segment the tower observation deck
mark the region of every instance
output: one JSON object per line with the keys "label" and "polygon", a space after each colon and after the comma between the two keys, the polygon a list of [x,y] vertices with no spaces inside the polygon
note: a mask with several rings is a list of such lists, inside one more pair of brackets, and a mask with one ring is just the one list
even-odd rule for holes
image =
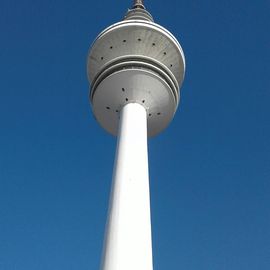
{"label": "tower observation deck", "polygon": [[154,22],[153,17],[146,9],[142,0],[135,0],[132,8],[128,10],[123,20],[108,27],[97,36],[90,49],[87,62],[87,74],[91,84],[90,101],[96,119],[103,128],[110,133],[118,136],[118,140],[114,168],[110,202],[104,245],[101,270],[153,270],[149,186],[147,137],[155,136],[167,127],[176,112],[180,98],[180,89],[185,75],[185,58],[181,47],[176,38],[167,30]]}
{"label": "tower observation deck", "polygon": [[87,67],[88,73],[88,77],[91,82],[91,86],[90,99],[95,117],[102,127],[110,133],[116,135],[118,130],[119,113],[124,105],[128,103],[139,103],[147,110],[148,136],[153,136],[165,129],[173,117],[179,103],[180,95],[180,88],[184,77],[185,69],[185,61],[182,49],[176,38],[167,30],[154,22],[152,16],[145,8],[142,1],[134,1],[134,6],[127,13],[123,21],[113,24],[100,33],[92,45],[89,54]]}

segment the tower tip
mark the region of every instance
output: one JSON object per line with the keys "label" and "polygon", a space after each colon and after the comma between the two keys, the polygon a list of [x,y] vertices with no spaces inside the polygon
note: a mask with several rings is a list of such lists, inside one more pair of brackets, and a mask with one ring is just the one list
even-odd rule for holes
{"label": "tower tip", "polygon": [[124,18],[126,20],[144,20],[153,22],[154,21],[152,16],[151,15],[146,9],[144,5],[144,1],[142,0],[134,0],[133,3],[133,5],[131,9],[128,9],[128,10]]}
{"label": "tower tip", "polygon": [[138,8],[145,9],[144,5],[143,4],[143,0],[134,0],[133,7],[132,9]]}

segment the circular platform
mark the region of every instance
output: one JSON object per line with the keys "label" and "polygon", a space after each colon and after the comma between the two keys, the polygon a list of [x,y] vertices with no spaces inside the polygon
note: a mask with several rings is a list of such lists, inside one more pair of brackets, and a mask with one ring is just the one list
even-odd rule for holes
{"label": "circular platform", "polygon": [[179,89],[183,81],[185,70],[185,64],[184,55],[181,47],[178,42],[172,34],[162,27],[150,21],[136,20],[125,20],[109,27],[102,32],[94,42],[89,52],[87,67],[88,69],[88,77],[91,82],[90,100],[96,118],[103,128],[112,134],[117,136],[118,120],[118,116],[119,112],[124,105],[130,102],[134,102],[142,104],[147,111],[148,119],[148,135],[153,136],[165,129],[173,117],[178,105],[180,97]]}

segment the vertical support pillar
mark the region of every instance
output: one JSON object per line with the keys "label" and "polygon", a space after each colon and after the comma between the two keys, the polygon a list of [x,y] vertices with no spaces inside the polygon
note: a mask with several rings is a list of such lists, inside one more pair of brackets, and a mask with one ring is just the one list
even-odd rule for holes
{"label": "vertical support pillar", "polygon": [[106,232],[101,270],[152,270],[152,254],[151,231],[150,208],[149,182],[148,165],[147,140],[147,116],[145,108],[141,105],[136,103],[129,103],[123,107],[120,116],[120,121],[117,147],[114,168],[113,180]]}

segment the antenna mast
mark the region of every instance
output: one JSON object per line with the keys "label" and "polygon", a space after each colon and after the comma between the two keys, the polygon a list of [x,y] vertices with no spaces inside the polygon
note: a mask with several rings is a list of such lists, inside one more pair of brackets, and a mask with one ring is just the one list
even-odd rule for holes
{"label": "antenna mast", "polygon": [[134,0],[133,9],[136,8],[140,8],[145,9],[144,5],[143,4],[143,0]]}

